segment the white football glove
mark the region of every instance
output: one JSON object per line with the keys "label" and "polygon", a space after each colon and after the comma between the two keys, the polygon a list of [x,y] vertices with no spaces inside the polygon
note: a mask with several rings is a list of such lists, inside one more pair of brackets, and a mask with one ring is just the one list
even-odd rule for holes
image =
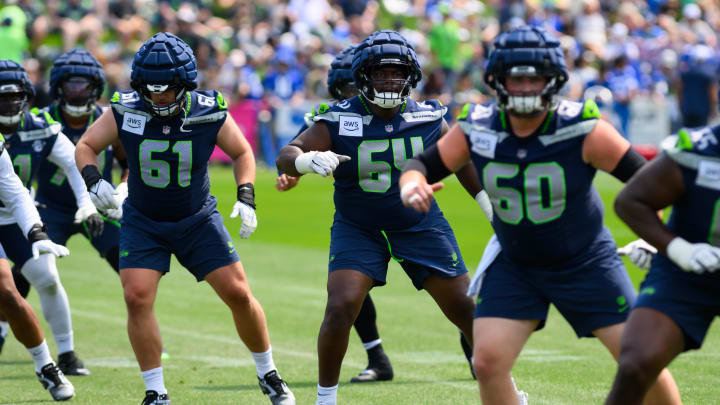
{"label": "white football glove", "polygon": [[103,179],[101,179],[93,185],[88,190],[92,201],[96,208],[102,211],[106,211],[110,209],[115,209],[119,208],[115,197],[117,193],[114,187],[108,182]]}
{"label": "white football glove", "polygon": [[492,222],[493,218],[493,211],[492,204],[486,191],[482,189],[475,197],[476,202],[480,207],[490,222]]}
{"label": "white football glove", "polygon": [[237,200],[231,213],[230,218],[236,218],[239,214],[241,217],[242,223],[241,227],[239,231],[239,235],[242,239],[246,239],[254,232],[257,227],[257,220],[255,212],[253,208],[246,204]]}
{"label": "white football glove", "polygon": [[686,271],[693,272],[699,274],[706,272],[714,272],[720,268],[720,248],[715,247],[706,243],[690,243],[680,237],[675,237],[668,245],[666,249],[667,256],[681,268]]}
{"label": "white football glove", "polygon": [[645,270],[649,270],[653,254],[657,253],[657,249],[642,239],[638,239],[618,249],[618,254],[622,256],[624,255],[628,255],[632,263],[639,268]]}
{"label": "white football glove", "polygon": [[128,195],[128,189],[127,182],[120,182],[115,189],[117,193],[114,198],[119,207],[115,209],[110,209],[105,212],[106,216],[111,219],[115,220],[119,220],[122,218],[123,212],[122,206],[124,202]]}
{"label": "white football glove", "polygon": [[297,171],[302,174],[311,173],[316,173],[323,177],[330,175],[337,167],[341,163],[351,160],[350,156],[343,155],[339,155],[331,151],[326,151],[322,152],[316,151],[312,151],[301,154],[295,159],[295,166]]}
{"label": "white football glove", "polygon": [[41,254],[51,254],[57,257],[63,257],[69,255],[69,250],[64,246],[56,244],[50,240],[47,239],[43,240],[39,240],[35,242],[31,245],[32,255],[34,259],[38,259]]}

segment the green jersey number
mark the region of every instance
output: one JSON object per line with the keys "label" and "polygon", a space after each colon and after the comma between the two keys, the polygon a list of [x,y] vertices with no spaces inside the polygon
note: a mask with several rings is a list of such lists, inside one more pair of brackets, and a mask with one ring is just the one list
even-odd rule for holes
{"label": "green jersey number", "polygon": [[511,187],[499,186],[497,180],[514,178],[520,174],[520,167],[516,164],[489,162],[483,170],[483,182],[492,201],[494,212],[502,221],[511,224],[517,224],[525,217],[533,223],[540,224],[554,220],[561,216],[565,209],[566,199],[566,188],[564,172],[563,168],[555,162],[529,164],[522,173],[524,193]]}
{"label": "green jersey number", "polygon": [[[58,166],[50,181],[51,183],[59,187],[63,184],[66,179],[66,175],[63,169]],[[107,150],[103,150],[97,157],[97,164],[99,172],[103,173],[105,168],[106,162],[105,158]]]}
{"label": "green jersey number", "polygon": [[[170,164],[164,160],[156,159],[152,156],[154,152],[166,152],[170,147],[170,141],[152,140],[144,140],[139,147],[139,159],[141,178],[146,185],[155,188],[166,188],[170,183]],[[177,183],[182,187],[189,187],[191,180],[192,158],[192,141],[176,141],[171,148],[172,152],[178,154],[178,164]]]}
{"label": "green jersey number", "polygon": [[18,176],[24,185],[26,186],[29,184],[32,171],[31,170],[31,166],[32,162],[30,154],[18,154],[13,160],[13,165]]}
{"label": "green jersey number", "polygon": [[[373,160],[373,154],[383,152],[392,146],[393,156],[393,164],[398,170],[402,170],[408,158],[406,154],[405,142],[404,138],[395,138],[397,139],[371,140],[363,141],[358,147],[358,174],[359,184],[362,189],[367,192],[373,192],[384,193],[391,187],[391,176],[392,168],[391,164],[385,161],[377,161]],[[423,146],[422,137],[412,137],[410,140],[412,151],[412,157],[423,151]]]}

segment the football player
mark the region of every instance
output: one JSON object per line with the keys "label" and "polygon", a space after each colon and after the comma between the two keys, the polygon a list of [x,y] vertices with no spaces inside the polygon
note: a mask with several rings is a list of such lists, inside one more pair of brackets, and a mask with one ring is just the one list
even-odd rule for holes
{"label": "football player", "polygon": [[239,128],[227,113],[227,103],[218,91],[197,91],[197,64],[194,54],[187,44],[173,34],[158,33],[144,43],[134,57],[131,75],[131,91],[116,92],[111,99],[111,107],[90,126],[77,145],[76,160],[97,207],[102,210],[119,208],[115,189],[102,176],[97,165],[97,156],[119,138],[127,154],[129,170],[127,198],[123,204],[120,238],[119,267],[128,314],[128,334],[146,385],[144,405],[170,404],[170,400],[164,383],[161,364],[161,341],[153,304],[160,279],[169,269],[171,253],[200,281],[206,280],[231,310],[238,334],[254,357],[260,387],[274,405],[295,405],[294,396],[278,373],[274,364],[263,308],[252,294],[237,252],[216,208],[216,200],[209,192],[208,164],[210,155],[216,144],[233,159],[238,198],[230,217],[241,216],[240,238],[248,238],[257,226],[254,196],[255,163],[252,151]]}
{"label": "football player", "polygon": [[[353,79],[360,94],[321,111],[313,117],[313,125],[282,149],[277,161],[278,170],[295,177],[314,172],[324,177],[334,172],[335,184],[334,200],[336,209],[331,232],[327,305],[318,340],[319,374],[317,405],[336,405],[340,368],[347,347],[350,330],[371,287],[385,285],[388,262],[391,258],[399,262],[417,289],[427,290],[450,321],[460,328],[470,342],[473,302],[464,293],[469,283],[467,272],[451,228],[436,204],[428,214],[415,212],[401,205],[397,183],[400,171],[408,159],[434,143],[447,131],[447,125],[443,118],[447,108],[434,100],[418,103],[408,95],[423,76],[414,49],[403,36],[394,31],[377,31],[368,36],[354,51],[352,65]],[[478,193],[480,188],[475,177],[471,187]],[[472,184],[472,176],[464,180]]]}
{"label": "football player", "polygon": [[[29,187],[43,161],[48,160],[62,168],[60,175],[65,176],[73,192],[78,208],[73,219],[85,226],[89,235],[95,237],[103,232],[104,222],[92,203],[74,160],[74,146],[61,131],[61,125],[57,123],[46,113],[37,114],[26,110],[34,94],[34,89],[23,67],[12,61],[0,59],[0,132],[5,133],[5,147],[23,184]],[[49,324],[59,351],[58,365],[66,373],[72,375],[89,375],[88,371],[74,351],[74,340],[68,298],[59,278],[54,255],[42,255],[34,259],[31,247],[13,218],[7,210],[0,210],[0,241],[13,264],[38,292],[44,317]]]}
{"label": "football player", "polygon": [[[498,101],[487,105],[468,104],[463,109],[458,123],[436,144],[408,163],[400,180],[402,203],[425,213],[434,205],[432,194],[443,186],[438,180],[472,162],[493,206],[493,225],[501,250],[485,273],[475,311],[474,334],[474,364],[483,404],[507,404],[516,401],[509,372],[531,333],[544,326],[549,306],[552,302],[573,328],[578,337],[596,336],[616,359],[619,354],[621,337],[629,309],[635,301],[636,295],[608,229],[604,227],[602,203],[591,182],[598,168],[625,182],[646,162],[609,123],[600,119],[597,107],[591,100],[580,103],[567,101],[555,102],[554,96],[567,80],[568,74],[559,41],[538,27],[523,26],[502,34],[495,40],[485,73],[485,82],[498,93]],[[660,404],[680,404],[680,398],[672,376],[664,369],[651,391],[647,403]]]}

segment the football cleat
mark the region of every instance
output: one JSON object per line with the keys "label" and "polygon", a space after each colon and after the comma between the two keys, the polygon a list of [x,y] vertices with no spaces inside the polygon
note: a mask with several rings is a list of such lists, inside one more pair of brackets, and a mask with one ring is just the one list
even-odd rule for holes
{"label": "football cleat", "polygon": [[394,376],[392,368],[367,368],[358,375],[350,379],[350,383],[360,383],[382,381],[387,381],[392,380]]}
{"label": "football cleat", "polygon": [[147,390],[146,395],[141,405],[171,405],[168,394],[159,394],[153,390]]}
{"label": "football cleat", "polygon": [[60,354],[58,357],[58,362],[57,364],[61,371],[66,375],[81,376],[85,376],[90,375],[90,371],[86,368],[85,368],[83,363],[76,355],[74,351],[70,351]]}
{"label": "football cleat", "polygon": [[286,383],[281,379],[276,370],[272,370],[266,374],[263,378],[258,377],[260,387],[263,393],[269,396],[270,400],[273,405],[295,405],[295,398],[293,394],[289,389]]}
{"label": "football cleat", "polygon": [[40,372],[36,372],[36,374],[43,387],[48,390],[55,401],[64,401],[72,398],[75,394],[74,387],[64,375],[62,371],[53,363],[49,363],[42,367]]}

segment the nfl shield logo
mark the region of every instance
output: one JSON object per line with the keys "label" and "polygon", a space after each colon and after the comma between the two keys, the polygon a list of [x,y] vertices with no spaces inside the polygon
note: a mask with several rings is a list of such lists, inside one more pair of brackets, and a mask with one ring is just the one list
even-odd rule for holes
{"label": "nfl shield logo", "polygon": [[164,125],[162,129],[162,131],[164,135],[168,135],[169,134],[171,129],[170,126],[166,125]]}
{"label": "nfl shield logo", "polygon": [[385,131],[389,133],[393,131],[393,129],[394,129],[392,124],[387,124],[385,127]]}
{"label": "nfl shield logo", "polygon": [[524,159],[527,155],[527,150],[525,149],[518,149],[517,153],[517,157],[520,159]]}
{"label": "nfl shield logo", "polygon": [[41,140],[36,140],[32,143],[32,147],[35,152],[38,153],[42,151],[45,145],[45,142]]}

